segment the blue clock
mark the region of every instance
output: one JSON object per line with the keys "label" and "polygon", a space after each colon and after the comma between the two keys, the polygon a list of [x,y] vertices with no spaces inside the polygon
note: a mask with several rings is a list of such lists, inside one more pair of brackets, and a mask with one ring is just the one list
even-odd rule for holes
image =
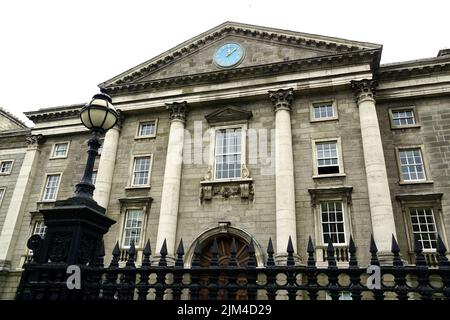
{"label": "blue clock", "polygon": [[236,65],[241,62],[244,56],[244,50],[239,44],[235,43],[226,43],[219,48],[216,52],[214,56],[214,62],[219,66],[225,68],[232,67]]}

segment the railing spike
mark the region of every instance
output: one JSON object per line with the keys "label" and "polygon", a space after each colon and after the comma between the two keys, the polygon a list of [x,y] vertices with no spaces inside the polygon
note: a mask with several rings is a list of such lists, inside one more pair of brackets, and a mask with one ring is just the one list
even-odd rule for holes
{"label": "railing spike", "polygon": [[378,250],[374,239],[373,234],[371,234],[370,247],[371,259],[370,261],[371,265],[375,265],[379,266],[380,265],[377,254]]}
{"label": "railing spike", "polygon": [[143,257],[142,266],[147,267],[151,265],[150,258],[152,251],[151,253],[151,249],[150,240],[147,240],[147,242],[144,248],[143,253]]}
{"label": "railing spike", "polygon": [[218,254],[219,252],[218,247],[217,238],[214,238],[212,247],[211,248],[211,253],[212,255],[210,263],[210,267],[218,267]]}
{"label": "railing spike", "polygon": [[273,245],[271,237],[269,239],[267,250],[268,257],[267,262],[267,266],[270,267],[275,266],[274,253]]}
{"label": "railing spike", "polygon": [[442,239],[438,233],[437,243],[438,261],[439,267],[449,267],[450,265],[448,258],[446,256],[447,250],[445,245]]}
{"label": "railing spike", "polygon": [[255,268],[256,266],[256,262],[255,251],[254,247],[253,238],[251,238],[251,240],[248,246],[248,251],[247,249],[248,254],[248,258],[247,267],[250,268]]}
{"label": "railing spike", "polygon": [[414,240],[414,245],[415,261],[416,267],[427,267],[427,264],[424,256],[423,255],[423,248],[419,240],[418,240],[416,236]]}
{"label": "railing spike", "polygon": [[294,266],[295,264],[294,255],[294,250],[292,241],[291,236],[289,236],[287,248],[287,254],[288,252],[287,259],[287,265],[290,266]]}
{"label": "railing spike", "polygon": [[184,262],[183,257],[185,252],[184,251],[184,247],[182,238],[181,237],[179,245],[177,249],[177,258],[175,262],[175,266],[178,267],[182,267],[184,266]]}
{"label": "railing spike", "polygon": [[230,267],[237,267],[238,264],[237,263],[236,257],[237,253],[236,242],[235,238],[233,236],[230,249],[230,253],[228,265]]}
{"label": "railing spike", "polygon": [[308,267],[315,267],[316,265],[316,263],[314,255],[315,251],[311,236],[309,236],[307,248],[308,257],[307,264]]}
{"label": "railing spike", "polygon": [[119,257],[120,259],[120,253],[119,242],[117,241],[112,252],[112,255],[113,257],[110,264],[110,267],[118,267]]}
{"label": "railing spike", "polygon": [[200,267],[200,261],[201,253],[201,249],[199,240],[197,240],[195,245],[193,257],[191,265],[194,268]]}
{"label": "railing spike", "polygon": [[331,268],[336,267],[335,251],[333,243],[331,237],[329,237],[327,247],[327,257],[328,267]]}
{"label": "railing spike", "polygon": [[160,252],[160,259],[158,265],[161,266],[167,266],[167,262],[166,257],[168,253],[167,248],[167,246],[166,239],[164,239]]}
{"label": "railing spike", "polygon": [[392,233],[392,242],[391,251],[393,254],[393,265],[399,267],[403,266],[403,263],[400,256],[400,249],[398,244],[394,235]]}
{"label": "railing spike", "polygon": [[136,251],[135,244],[134,240],[132,240],[130,246],[130,247],[128,250],[128,255],[126,263],[127,268],[128,267],[135,267],[135,261]]}
{"label": "railing spike", "polygon": [[350,235],[349,245],[349,249],[348,250],[350,255],[349,262],[349,266],[353,267],[357,267],[358,265],[357,259],[356,256],[356,247],[352,236]]}

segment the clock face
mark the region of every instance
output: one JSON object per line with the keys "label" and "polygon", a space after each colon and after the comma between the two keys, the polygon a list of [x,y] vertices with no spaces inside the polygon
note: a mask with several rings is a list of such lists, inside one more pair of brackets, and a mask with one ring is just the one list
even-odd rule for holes
{"label": "clock face", "polygon": [[225,68],[234,66],[240,62],[244,56],[244,51],[242,47],[238,44],[234,43],[228,43],[221,46],[216,52],[214,56],[214,60],[217,65]]}

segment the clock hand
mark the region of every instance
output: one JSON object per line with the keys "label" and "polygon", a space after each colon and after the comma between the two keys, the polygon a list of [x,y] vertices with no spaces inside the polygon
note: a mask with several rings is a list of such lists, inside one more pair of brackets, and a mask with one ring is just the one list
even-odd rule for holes
{"label": "clock hand", "polygon": [[233,49],[233,50],[226,55],[226,57],[228,57],[238,49],[236,48]]}

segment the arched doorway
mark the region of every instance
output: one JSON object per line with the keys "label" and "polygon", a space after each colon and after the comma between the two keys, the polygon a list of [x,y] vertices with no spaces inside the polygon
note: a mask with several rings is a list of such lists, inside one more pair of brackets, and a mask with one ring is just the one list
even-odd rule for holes
{"label": "arched doorway", "polygon": [[[201,244],[201,256],[200,263],[201,267],[210,267],[212,256],[212,249],[214,242],[214,238],[217,242],[218,248],[218,259],[219,267],[228,267],[229,261],[233,238],[235,240],[236,248],[236,258],[238,267],[246,268],[249,256],[248,251],[248,243],[243,239],[239,237],[235,237],[231,235],[225,234],[210,238],[202,243]],[[247,300],[247,294],[245,290],[237,290],[235,299],[240,300]],[[227,299],[227,293],[225,289],[218,290],[217,297],[218,300],[223,300]],[[218,285],[226,285],[228,282],[227,275],[223,274],[218,277]],[[204,300],[208,299],[209,289],[201,289],[199,295],[200,299]],[[246,282],[246,278],[243,274],[237,276],[236,281],[238,284]],[[208,276],[200,276],[200,283],[207,284],[208,280]]]}
{"label": "arched doorway", "polygon": [[200,265],[204,267],[208,267],[211,261],[212,255],[211,253],[214,239],[216,239],[218,246],[219,252],[218,256],[219,260],[219,265],[224,267],[228,266],[231,249],[232,242],[233,238],[235,239],[236,249],[236,259],[239,267],[246,267],[248,259],[248,244],[245,240],[241,238],[237,238],[230,235],[223,235],[211,238],[207,241],[201,244],[201,256]]}

